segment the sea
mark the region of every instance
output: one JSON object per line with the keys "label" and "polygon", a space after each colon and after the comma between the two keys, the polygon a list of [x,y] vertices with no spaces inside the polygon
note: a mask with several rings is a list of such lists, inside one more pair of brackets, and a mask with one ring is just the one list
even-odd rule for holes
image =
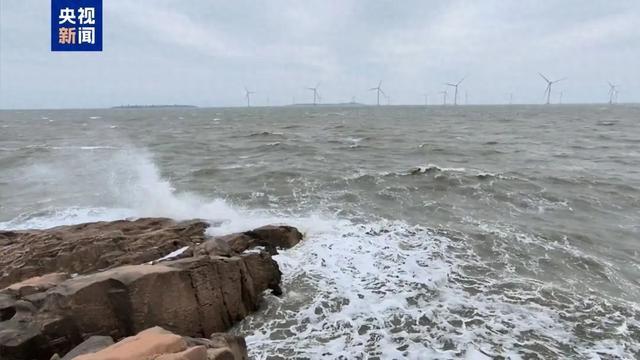
{"label": "sea", "polygon": [[135,108],[67,110],[0,110],[0,229],[46,228],[65,224],[152,216],[211,220],[211,235],[226,234],[276,222],[296,226],[306,235],[298,246],[275,255],[283,274],[283,296],[266,295],[261,308],[230,330],[245,337],[253,359],[640,359],[640,105],[612,105],[412,106],[305,106],[237,108]]}

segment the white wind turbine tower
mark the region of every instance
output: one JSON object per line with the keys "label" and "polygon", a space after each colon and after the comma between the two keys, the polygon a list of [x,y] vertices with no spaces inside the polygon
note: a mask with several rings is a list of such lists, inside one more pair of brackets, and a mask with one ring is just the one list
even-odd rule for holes
{"label": "white wind turbine tower", "polygon": [[381,92],[385,97],[386,95],[384,92],[381,87],[381,83],[382,81],[380,79],[378,86],[373,88],[370,88],[369,91],[377,90],[377,106],[380,106],[380,96]]}
{"label": "white wind turbine tower", "polygon": [[440,92],[443,96],[443,105],[447,105],[447,96],[448,94],[446,90]]}
{"label": "white wind turbine tower", "polygon": [[609,102],[610,106],[612,103],[613,105],[614,99],[617,95],[618,90],[617,89],[618,84],[613,84],[610,82],[608,82],[609,86],[610,86],[609,95]]}
{"label": "white wind turbine tower", "polygon": [[555,80],[550,80],[541,73],[538,74],[547,82],[547,86],[545,90],[545,93],[547,97],[546,102],[547,105],[550,104],[550,99],[552,87],[552,85],[558,82],[565,80],[567,78],[563,78]]}
{"label": "white wind turbine tower", "polygon": [[454,84],[455,83],[445,83],[445,85],[450,86],[455,88],[454,97],[454,105],[457,105],[457,100],[458,88],[460,84],[464,81],[466,77],[463,77],[461,80]]}
{"label": "white wind turbine tower", "polygon": [[319,86],[320,83],[317,83],[315,87],[308,87],[307,89],[311,91],[313,91],[313,105],[316,105],[318,100],[320,99],[320,96],[317,90]]}
{"label": "white wind turbine tower", "polygon": [[425,106],[428,106],[429,104],[429,95],[427,94],[424,95],[425,102]]}
{"label": "white wind turbine tower", "polygon": [[245,91],[245,97],[247,101],[247,107],[250,107],[250,96],[253,94],[255,94],[255,92],[251,91],[248,90],[246,86],[244,87]]}

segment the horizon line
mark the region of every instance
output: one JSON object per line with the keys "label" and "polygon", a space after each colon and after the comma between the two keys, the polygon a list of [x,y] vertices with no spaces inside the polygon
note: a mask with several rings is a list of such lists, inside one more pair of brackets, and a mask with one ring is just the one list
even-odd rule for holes
{"label": "horizon line", "polygon": [[[619,106],[624,105],[640,105],[640,102],[628,102],[611,104],[607,102],[587,103],[580,102],[547,104],[543,103],[490,103],[468,104],[444,104],[440,103],[436,104],[402,104],[388,105],[384,104],[378,105],[374,104],[356,103],[346,102],[344,103],[327,103],[323,104],[303,103],[295,103],[279,105],[252,105],[251,108],[269,108],[292,107],[322,107],[333,106],[337,107],[341,106],[348,107],[447,107],[484,106],[540,106],[544,107],[551,106],[582,105],[588,106],[593,105]],[[247,105],[232,105],[228,106],[208,105],[204,106],[183,104],[179,105],[171,104],[151,104],[149,105],[120,105],[105,107],[70,107],[50,108],[46,107],[38,108],[0,108],[0,111],[30,111],[53,110],[116,110],[139,109],[180,108],[205,109],[240,108],[247,108]]]}

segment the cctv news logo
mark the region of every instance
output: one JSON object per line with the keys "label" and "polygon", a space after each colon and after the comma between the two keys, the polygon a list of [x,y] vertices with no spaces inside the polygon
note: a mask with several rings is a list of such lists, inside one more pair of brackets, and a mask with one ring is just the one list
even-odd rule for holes
{"label": "cctv news logo", "polygon": [[51,51],[102,51],[102,0],[51,0]]}

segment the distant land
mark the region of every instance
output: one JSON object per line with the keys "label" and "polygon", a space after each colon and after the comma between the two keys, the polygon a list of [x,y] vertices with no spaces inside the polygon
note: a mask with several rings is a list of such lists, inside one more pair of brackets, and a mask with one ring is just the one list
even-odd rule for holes
{"label": "distant land", "polygon": [[307,103],[298,103],[287,105],[285,106],[305,106],[303,107],[311,106],[315,106],[334,107],[355,106],[369,106],[366,104],[354,102],[347,102],[345,103],[327,103],[319,104]]}
{"label": "distant land", "polygon": [[158,105],[123,105],[111,107],[114,109],[119,109],[126,108],[124,109],[133,108],[197,108],[197,106],[193,105],[179,105],[181,104],[165,105],[162,104]]}

